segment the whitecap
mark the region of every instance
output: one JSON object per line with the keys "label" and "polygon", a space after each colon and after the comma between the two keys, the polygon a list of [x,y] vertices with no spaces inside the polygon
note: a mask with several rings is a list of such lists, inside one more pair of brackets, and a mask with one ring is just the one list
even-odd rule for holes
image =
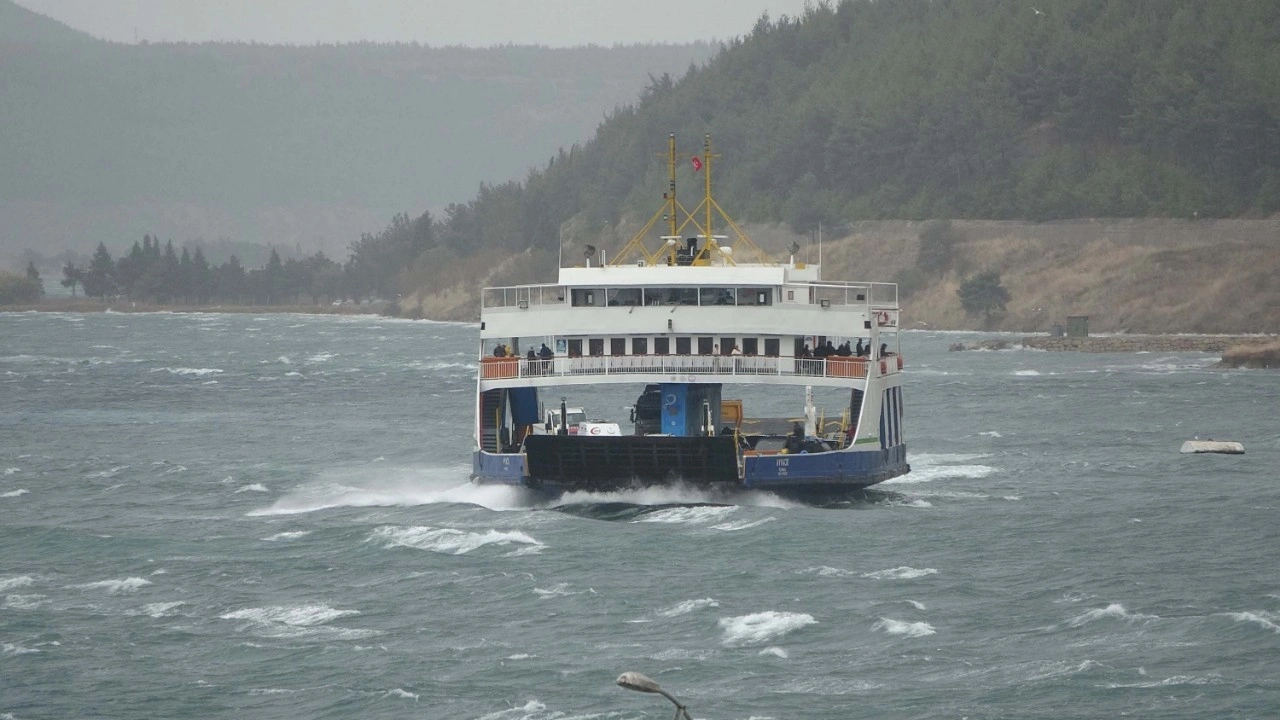
{"label": "whitecap", "polygon": [[279,356],[276,361],[282,364],[293,364],[290,358],[286,356]]}
{"label": "whitecap", "polygon": [[1280,633],[1280,626],[1266,613],[1245,612],[1219,613],[1223,615],[1239,622],[1253,623],[1259,625],[1263,628],[1276,633]]}
{"label": "whitecap", "polygon": [[17,473],[21,471],[21,469],[17,467],[9,467],[4,469],[3,474],[5,476],[10,476]]}
{"label": "whitecap", "polygon": [[804,574],[815,574],[821,577],[850,577],[857,574],[853,571],[827,566],[819,566],[805,569],[797,572]]}
{"label": "whitecap", "polygon": [[1080,674],[1096,667],[1107,667],[1096,661],[1087,659],[1077,663],[1066,661],[1055,661],[1045,663],[1025,679],[1029,681],[1039,681]]}
{"label": "whitecap", "polygon": [[209,380],[211,381],[206,381],[201,384],[203,385],[215,385],[219,384],[219,381],[213,380]]}
{"label": "whitecap", "polygon": [[172,611],[186,603],[179,601],[170,602],[152,603],[144,605],[137,614],[142,614],[154,618],[160,618],[172,615]]}
{"label": "whitecap", "polygon": [[0,579],[0,593],[9,590],[32,585],[35,581],[33,577],[26,575],[4,578]]}
{"label": "whitecap", "polygon": [[994,438],[1001,438],[1003,437],[1001,433],[997,431],[986,431],[978,433],[979,435],[986,436]]}
{"label": "whitecap", "polygon": [[891,635],[900,635],[908,637],[921,637],[935,634],[936,630],[933,626],[926,622],[921,621],[915,622],[902,621],[881,617],[873,626],[873,630],[881,630]]}
{"label": "whitecap", "polygon": [[901,485],[925,483],[944,478],[958,478],[975,479],[987,477],[995,472],[995,468],[984,465],[937,465],[919,464],[913,459],[912,469],[909,474],[886,480],[883,485]]}
{"label": "whitecap", "polygon": [[872,579],[915,579],[926,576],[936,574],[938,570],[931,568],[918,569],[908,566],[901,566],[893,568],[866,573],[861,576]]}
{"label": "whitecap", "polygon": [[334,353],[322,352],[311,356],[306,360],[306,364],[314,364],[326,362],[338,356]]}
{"label": "whitecap", "polygon": [[1016,376],[1032,377],[1036,376],[1040,376],[1043,374],[1039,371],[1035,370],[1018,370],[1013,373]]}
{"label": "whitecap", "polygon": [[5,602],[4,607],[11,609],[22,610],[36,609],[47,601],[47,596],[39,594],[9,594],[5,596]]}
{"label": "whitecap", "polygon": [[97,590],[105,590],[110,594],[116,594],[134,592],[141,588],[153,584],[149,581],[139,577],[130,577],[122,580],[107,580],[67,586],[72,589]]}
{"label": "whitecap", "polygon": [[655,614],[659,616],[668,618],[681,616],[702,609],[719,607],[719,602],[712,598],[701,598],[703,599],[687,600],[683,601],[673,606],[656,611]]}
{"label": "whitecap", "polygon": [[504,659],[513,661],[531,659],[538,657],[536,654],[520,653],[508,656]]}
{"label": "whitecap", "polygon": [[720,619],[717,624],[724,631],[723,644],[730,646],[759,643],[770,639],[816,623],[817,622],[810,614],[772,611],[767,611],[747,615]]}
{"label": "whitecap", "polygon": [[926,606],[922,603],[918,601],[912,600],[904,600],[911,605],[916,609],[922,611],[926,611]]}
{"label": "whitecap", "polygon": [[322,624],[338,618],[361,614],[355,610],[340,610],[321,604],[310,604],[298,606],[272,606],[260,608],[247,608],[226,613],[218,616],[222,619],[233,620],[244,620],[264,624],[280,624],[298,627],[310,627]]}
{"label": "whitecap", "polygon": [[758,655],[763,656],[769,655],[783,659],[787,659],[789,656],[786,650],[775,646],[771,646],[764,649],[759,652]]}
{"label": "whitecap", "polygon": [[274,534],[262,539],[265,541],[272,542],[284,540],[291,540],[300,538],[310,534],[313,531],[287,531]]}
{"label": "whitecap", "polygon": [[13,656],[37,653],[42,652],[34,648],[28,648],[12,643],[5,643],[0,646],[0,654],[8,656]]}
{"label": "whitecap", "polygon": [[305,379],[305,375],[299,372],[292,371],[285,374],[285,377],[294,377],[301,378]]}
{"label": "whitecap", "polygon": [[1199,685],[1220,684],[1223,680],[1218,676],[1211,676],[1203,677],[1184,675],[1175,675],[1160,681],[1152,681],[1136,683],[1110,683],[1100,686],[1112,689],[1148,689],[1184,685]]}
{"label": "whitecap", "polygon": [[3,493],[0,493],[0,498],[5,498],[18,497],[29,493],[29,490],[24,488],[21,488],[10,491],[7,491]]}
{"label": "whitecap", "polygon": [[579,592],[570,590],[568,583],[559,583],[551,588],[546,589],[538,588],[534,588],[533,592],[538,595],[541,599],[548,599],[560,596],[567,596],[579,594]]}
{"label": "whitecap", "polygon": [[192,368],[182,367],[176,368],[166,367],[150,371],[153,372],[167,371],[171,374],[182,376],[204,377],[210,375],[224,373],[224,370],[216,368]]}
{"label": "whitecap", "polygon": [[419,695],[414,693],[409,692],[400,688],[395,688],[386,692],[384,696],[389,697],[394,697],[414,700],[415,702],[419,700]]}
{"label": "whitecap", "polygon": [[1072,619],[1068,622],[1068,626],[1076,628],[1097,620],[1112,618],[1128,621],[1142,621],[1158,619],[1158,616],[1136,613],[1129,613],[1120,603],[1111,603],[1107,607],[1094,609]]}
{"label": "whitecap", "polygon": [[[534,720],[546,711],[546,705],[535,699],[527,702],[522,706],[514,707],[481,716],[475,720]],[[552,717],[561,717],[558,713]]]}
{"label": "whitecap", "polygon": [[771,516],[752,521],[746,520],[745,519],[712,525],[711,529],[719,530],[729,532],[743,530],[763,525],[777,520]]}
{"label": "whitecap", "polygon": [[245,485],[234,491],[234,495],[245,492],[258,492],[262,493],[269,492],[268,488],[262,484],[258,483],[247,485]]}
{"label": "whitecap", "polygon": [[542,546],[539,541],[520,531],[501,531],[492,529],[482,533],[467,532],[449,528],[434,528],[426,526],[401,527],[393,526],[384,526],[375,529],[369,538],[370,541],[385,542],[384,548],[407,547],[441,553],[461,555],[488,545],[497,545],[506,546],[514,543],[535,546]]}
{"label": "whitecap", "polygon": [[645,515],[631,522],[638,523],[654,523],[691,524],[709,522],[721,519],[735,512],[738,508],[731,506],[697,506],[695,507],[679,507],[662,509]]}

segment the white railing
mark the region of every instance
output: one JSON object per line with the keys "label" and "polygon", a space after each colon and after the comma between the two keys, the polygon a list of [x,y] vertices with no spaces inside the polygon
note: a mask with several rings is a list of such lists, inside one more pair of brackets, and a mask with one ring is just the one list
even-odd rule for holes
{"label": "white railing", "polygon": [[875,360],[863,357],[832,357],[819,359],[753,356],[665,355],[622,355],[615,356],[559,357],[548,359],[501,358],[487,357],[481,359],[480,376],[482,380],[631,375],[639,374],[739,376],[759,376],[764,375],[810,377],[864,378],[871,372],[886,375],[899,373],[903,365],[901,355],[891,355]]}

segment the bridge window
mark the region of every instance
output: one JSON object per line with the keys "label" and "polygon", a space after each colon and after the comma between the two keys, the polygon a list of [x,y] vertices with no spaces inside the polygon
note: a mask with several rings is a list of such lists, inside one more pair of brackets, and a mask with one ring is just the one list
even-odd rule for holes
{"label": "bridge window", "polygon": [[571,291],[571,305],[575,307],[585,307],[596,306],[597,291],[593,289],[575,289]]}
{"label": "bridge window", "polygon": [[642,338],[638,337],[632,339],[632,354],[637,355],[644,355],[648,353],[648,338]]}
{"label": "bridge window", "polygon": [[624,288],[622,289],[610,289],[606,291],[607,295],[607,304],[610,306],[635,306],[641,304],[642,294],[640,289],[636,288]]}
{"label": "bridge window", "polygon": [[756,305],[763,306],[772,304],[773,293],[771,288],[760,288],[738,288],[736,292],[737,301],[739,305]]}
{"label": "bridge window", "polygon": [[699,292],[699,297],[700,305],[704,306],[723,305],[735,305],[735,294],[732,289],[710,287],[712,288],[701,288]]}

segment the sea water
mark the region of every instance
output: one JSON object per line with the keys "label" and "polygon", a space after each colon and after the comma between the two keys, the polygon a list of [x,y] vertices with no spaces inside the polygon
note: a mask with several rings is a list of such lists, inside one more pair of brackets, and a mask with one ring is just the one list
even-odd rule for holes
{"label": "sea water", "polygon": [[[1204,353],[1097,355],[1024,351],[947,352],[972,334],[906,333],[905,435],[914,471],[847,503],[817,508],[754,492],[712,499],[690,490],[653,490],[547,501],[515,490],[469,485],[476,370],[476,326],[337,316],[193,314],[0,314],[0,718],[459,718],[497,720],[670,718],[667,701],[614,686],[621,671],[644,672],[686,703],[697,718],[1280,718],[1280,443],[1276,373],[1218,370]],[[623,420],[640,386],[612,394],[580,387],[559,390],[595,418]],[[748,414],[799,414],[803,390],[743,390]],[[1197,435],[1244,442],[1244,456],[1182,456],[1178,446]]]}

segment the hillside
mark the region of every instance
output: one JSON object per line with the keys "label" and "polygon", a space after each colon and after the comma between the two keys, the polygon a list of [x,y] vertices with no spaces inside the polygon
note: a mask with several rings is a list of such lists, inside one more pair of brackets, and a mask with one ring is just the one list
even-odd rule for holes
{"label": "hillside", "polygon": [[[382,265],[385,289],[433,294],[459,277],[440,268],[471,272],[469,282],[505,283],[553,277],[559,236],[604,247],[649,214],[664,190],[663,167],[654,158],[668,132],[675,132],[685,156],[697,152],[704,132],[715,137],[717,199],[743,222],[781,227],[806,237],[822,224],[832,238],[872,220],[1018,221],[1041,232],[1055,223],[1092,218],[1164,218],[1182,239],[1153,237],[1150,252],[1090,246],[1114,237],[1111,221],[1093,224],[1112,234],[1080,243],[1123,264],[1118,270],[1096,266],[1032,235],[1008,240],[1029,245],[1007,257],[975,237],[975,272],[985,261],[1001,270],[1035,274],[1006,279],[1011,289],[1025,283],[1024,300],[1051,286],[1081,314],[1096,310],[1120,327],[1203,325],[1215,316],[1264,321],[1242,308],[1216,306],[1243,300],[1233,289],[1257,282],[1250,266],[1232,264],[1238,248],[1220,243],[1206,219],[1267,218],[1280,210],[1280,44],[1274,41],[1280,6],[1269,0],[1239,0],[1228,14],[1210,0],[1048,0],[1033,7],[1019,0],[846,0],[812,7],[800,18],[766,19],[703,67],[655,79],[636,103],[610,115],[591,141],[558,155],[523,182],[489,186],[470,202],[384,231],[378,238],[416,252]],[[1194,299],[1216,305],[1184,308],[1181,296],[1150,292],[1147,262],[1171,272],[1200,253],[1233,275]],[[1160,306],[1121,312],[1109,302],[1126,291],[1114,285],[1133,279]],[[956,289],[937,286],[933,310],[927,310],[928,282],[912,304],[943,326],[959,324],[942,310]],[[1049,281],[1059,265],[1022,266],[1020,251],[1054,257],[1064,272],[1092,274],[1085,282]],[[1263,233],[1242,251],[1264,262],[1278,238]],[[693,169],[683,162],[678,171],[683,188],[697,185]],[[911,256],[910,239],[897,238],[893,251]],[[405,244],[402,230],[430,227]],[[890,278],[911,263],[886,266]],[[516,264],[500,264],[514,252],[524,258]]]}
{"label": "hillside", "polygon": [[95,41],[5,0],[0,4],[0,168],[0,258],[24,248],[90,250],[100,241],[124,246],[148,232],[180,240],[221,237],[325,250],[341,258],[348,244],[398,212],[418,213],[472,197],[481,183],[521,178],[560,148],[588,138],[607,113],[634,99],[651,76],[688,68],[712,55],[712,45],[549,48],[507,46],[484,49],[367,44],[291,47],[233,44],[120,44]]}

